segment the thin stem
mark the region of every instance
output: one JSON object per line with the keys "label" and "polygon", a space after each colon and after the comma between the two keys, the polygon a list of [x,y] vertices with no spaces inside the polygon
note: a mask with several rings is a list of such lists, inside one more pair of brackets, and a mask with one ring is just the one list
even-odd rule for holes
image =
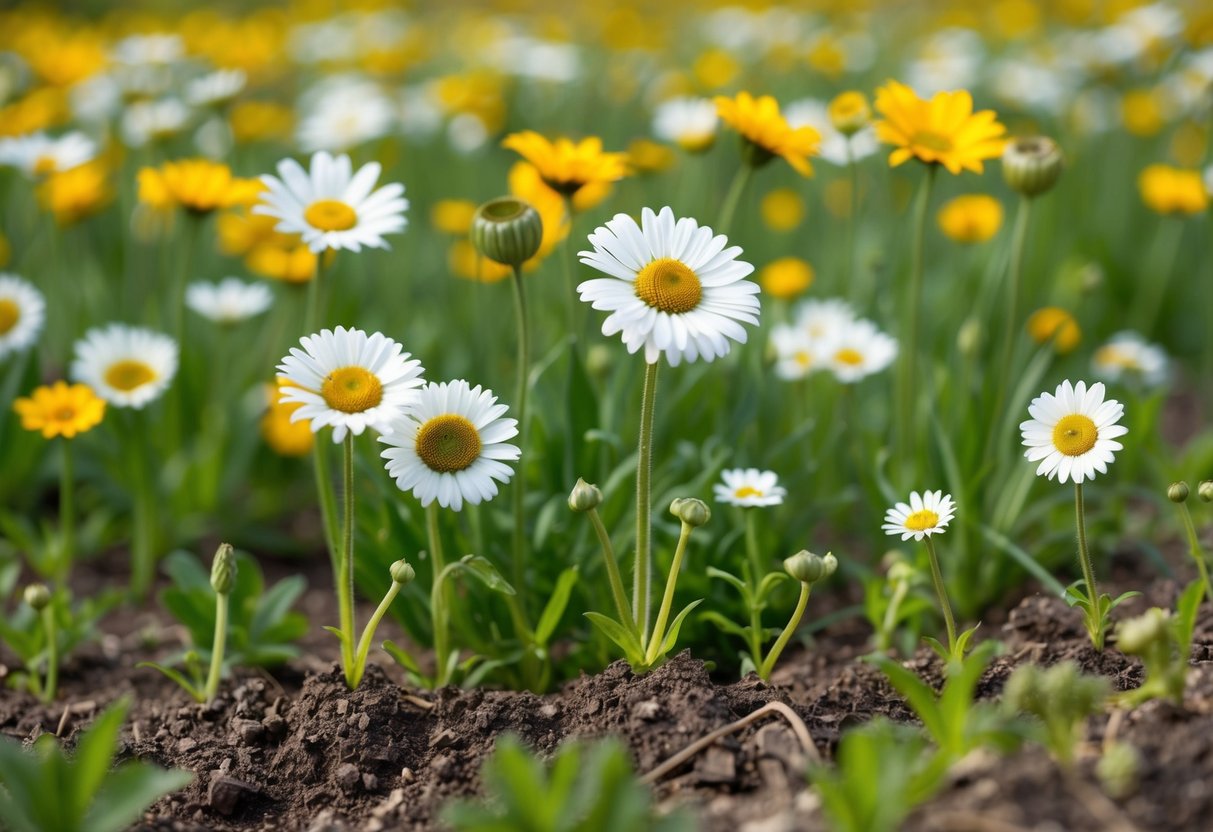
{"label": "thin stem", "polygon": [[783,630],[758,670],[759,676],[765,681],[769,681],[770,675],[776,662],[802,620],[811,592],[811,584],[803,581],[797,605],[788,623]]}
{"label": "thin stem", "polygon": [[1030,197],[1022,196],[1019,203],[1012,236],[1007,289],[1006,323],[1001,353],[999,383],[996,385],[1000,393],[999,407],[995,409],[996,418],[1001,411],[1001,397],[1007,386],[1006,381],[1011,378],[1010,371],[1015,335],[1018,331],[1018,299],[1022,277],[1022,265],[1032,202]]}
{"label": "thin stem", "polygon": [[447,681],[448,643],[446,604],[444,578],[445,565],[438,525],[438,504],[435,500],[426,507],[426,526],[432,564],[433,582],[431,592],[431,616],[436,664],[435,683],[440,686]]}
{"label": "thin stem", "polygon": [[320,506],[324,539],[335,576],[339,574],[338,544],[335,536],[337,527],[337,503],[331,475],[328,442],[319,434],[315,434],[312,449],[313,467]]}
{"label": "thin stem", "polygon": [[57,692],[59,657],[58,653],[57,632],[55,613],[56,605],[52,601],[41,612],[47,641],[47,665],[46,678],[41,697],[43,702],[48,703],[54,700]]}
{"label": "thin stem", "polygon": [[846,261],[845,280],[848,294],[853,301],[861,298],[866,302],[866,291],[861,292],[856,273],[857,254],[856,249],[859,193],[858,167],[855,160],[850,136],[846,139],[849,192],[849,207],[846,231]]}
{"label": "thin stem", "polygon": [[898,437],[898,459],[903,473],[908,469],[912,437],[917,431],[914,382],[917,365],[921,299],[923,279],[926,220],[937,167],[930,164],[919,189],[913,212],[913,232],[910,279],[903,309],[905,340],[897,375],[897,399],[899,407],[895,420]]}
{"label": "thin stem", "polygon": [[397,596],[403,584],[393,581],[386,594],[365,626],[358,643],[353,666],[353,681],[351,687],[355,688],[359,685],[364,672],[372,640],[377,629],[388,609]]}
{"label": "thin stem", "polygon": [[[527,409],[530,342],[525,293],[521,269],[515,265],[513,277],[514,302],[517,336],[516,379],[515,402],[519,427],[519,445],[522,449],[524,462],[527,458],[528,448],[528,428]],[[521,589],[524,584],[526,556],[525,517],[525,466],[520,463],[513,490],[513,508],[514,520],[512,576],[515,587]],[[520,592],[518,596],[519,608],[525,618],[525,593]]]}
{"label": "thin stem", "polygon": [[745,517],[745,529],[746,551],[751,573],[751,587],[757,601],[758,586],[765,574],[759,549],[757,527],[757,512],[753,507],[743,509]]}
{"label": "thin stem", "polygon": [[1089,632],[1096,650],[1103,650],[1104,626],[1099,604],[1099,598],[1092,563],[1088,549],[1085,526],[1084,503],[1082,483],[1075,482],[1075,504],[1078,550],[1080,564],[1087,590],[1089,606],[1087,612]]}
{"label": "thin stem", "polygon": [[571,243],[574,220],[574,209],[572,196],[564,197],[565,216],[568,232],[561,243],[562,252],[561,259],[565,284],[567,328],[575,346],[580,341],[582,328],[578,326],[576,313],[577,297],[573,266],[574,256]]}
{"label": "thin stem", "polygon": [[743,162],[734,177],[722,205],[720,216],[715,230],[717,234],[727,235],[731,226],[742,195],[752,175],[754,168],[750,165]]}
{"label": "thin stem", "polygon": [[1148,261],[1153,278],[1140,281],[1135,304],[1137,324],[1136,330],[1149,337],[1153,332],[1174,272],[1185,223],[1179,218],[1167,218],[1156,237],[1156,242]]}
{"label": "thin stem", "polygon": [[608,533],[596,508],[592,508],[587,513],[601,545],[609,581],[620,624],[634,629],[635,625],[618,565]]}
{"label": "thin stem", "polygon": [[340,624],[342,632],[342,658],[347,680],[353,686],[352,678],[353,644],[355,626],[353,600],[354,594],[353,543],[354,506],[353,473],[353,434],[347,432],[343,445],[343,488],[342,541],[338,573],[336,577]]}
{"label": "thin stem", "polygon": [[216,611],[215,628],[211,660],[205,688],[205,702],[212,702],[216,697],[222,673],[226,641],[229,601],[229,596],[225,593],[216,593]]}
{"label": "thin stem", "polygon": [[686,545],[693,527],[689,523],[683,522],[668,576],[661,606],[648,648],[646,652],[646,662],[650,664],[658,658],[673,602],[676,585],[685,553]]}
{"label": "thin stem", "polygon": [[1205,589],[1205,594],[1209,601],[1213,604],[1213,587],[1211,587],[1206,561],[1191,514],[1186,504],[1180,502],[1179,507],[1184,523],[1191,555],[1195,562]]}
{"label": "thin stem", "polygon": [[949,601],[938,558],[931,535],[925,535],[925,540],[930,562],[933,584],[939,599],[941,610],[944,616],[948,639],[949,651],[955,658],[956,634],[955,622]]}
{"label": "thin stem", "polygon": [[648,634],[650,603],[650,588],[651,473],[652,439],[656,389],[659,364],[646,364],[643,392],[638,444],[636,526],[636,553],[634,567],[633,607],[642,644]]}
{"label": "thin stem", "polygon": [[895,584],[889,600],[877,639],[879,649],[885,650],[889,648],[896,623],[899,609],[908,592],[909,586],[908,582],[903,580]]}
{"label": "thin stem", "polygon": [[132,449],[131,457],[134,468],[134,533],[132,539],[132,593],[141,600],[149,591],[154,578],[156,529],[156,505],[154,488],[151,482],[150,462],[147,457],[145,443],[150,440],[145,432],[138,430],[139,420],[136,414],[133,429],[126,439]]}
{"label": "thin stem", "polygon": [[75,555],[74,475],[70,440],[64,439],[61,443],[61,459],[62,463],[60,489],[60,528],[62,540],[62,550],[55,566],[56,581],[61,585],[66,584]]}

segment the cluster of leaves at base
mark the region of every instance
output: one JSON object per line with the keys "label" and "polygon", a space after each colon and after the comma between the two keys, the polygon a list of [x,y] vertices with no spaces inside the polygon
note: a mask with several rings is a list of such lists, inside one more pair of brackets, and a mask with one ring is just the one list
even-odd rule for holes
{"label": "cluster of leaves at base", "polygon": [[53,735],[42,734],[29,752],[9,741],[0,741],[0,827],[13,832],[119,832],[134,823],[149,806],[161,797],[182,788],[192,780],[193,775],[187,771],[167,770],[137,761],[128,762],[115,769],[110,769],[118,744],[119,733],[130,703],[124,699],[101,714],[90,729],[82,734],[72,759],[66,756]]}
{"label": "cluster of leaves at base", "polygon": [[481,770],[481,778],[487,795],[483,802],[460,801],[447,806],[442,815],[444,823],[457,832],[655,832],[692,832],[696,826],[689,816],[680,812],[661,816],[654,812],[650,791],[635,778],[628,753],[617,740],[605,740],[589,745],[576,741],[566,742],[547,765],[513,737],[499,738],[496,749]]}

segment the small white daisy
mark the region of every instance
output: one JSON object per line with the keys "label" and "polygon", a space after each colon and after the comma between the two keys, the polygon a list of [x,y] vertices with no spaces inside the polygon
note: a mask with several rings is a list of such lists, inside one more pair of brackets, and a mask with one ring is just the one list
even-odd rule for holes
{"label": "small white daisy", "polygon": [[785,324],[778,324],[771,330],[770,343],[775,355],[775,372],[779,378],[790,381],[801,379],[823,366],[818,348],[819,344],[801,327]]}
{"label": "small white daisy", "polygon": [[70,132],[56,138],[40,132],[20,137],[0,140],[0,164],[15,167],[31,178],[66,171],[86,163],[97,155],[97,144],[81,132]]}
{"label": "small white daisy", "polygon": [[219,70],[194,79],[187,84],[185,96],[187,102],[196,107],[216,107],[230,101],[246,87],[247,75],[243,70],[232,69],[230,70]]}
{"label": "small white daisy", "polygon": [[513,472],[506,462],[520,459],[520,448],[506,442],[518,434],[516,419],[503,417],[509,408],[497,403],[491,391],[458,380],[447,383],[432,383],[423,388],[404,414],[379,440],[389,446],[380,454],[386,461],[386,469],[401,491],[411,491],[424,508],[437,500],[440,506],[458,511],[464,502],[475,505],[493,498],[498,492],[497,483],[508,483]]}
{"label": "small white daisy", "polygon": [[191,118],[191,110],[182,102],[173,97],[152,101],[135,101],[125,108],[122,115],[121,128],[124,139],[128,146],[138,148],[153,142],[160,141],[173,137],[184,130]]}
{"label": "small white daisy", "polygon": [[294,346],[276,369],[289,384],[282,386],[282,402],[302,404],[292,415],[291,421],[309,420],[314,433],[331,425],[333,443],[341,443],[348,432],[360,436],[368,426],[381,433],[403,414],[405,409],[417,396],[417,388],[424,384],[420,362],[403,352],[400,344],[378,332],[368,335],[365,331],[340,327],[301,338],[302,349]]}
{"label": "small white daisy", "polygon": [[751,264],[737,260],[741,247],[727,247],[727,238],[689,218],[676,219],[667,206],[658,214],[644,207],[641,225],[626,214],[618,214],[588,237],[595,250],[579,252],[581,262],[612,276],[588,280],[577,286],[581,298],[596,309],[610,312],[602,326],[603,335],[621,334],[630,354],[644,348],[645,361],[656,364],[663,352],[671,366],[701,358],[707,362],[730,352],[730,340],[745,344],[748,335],[742,324],[758,325],[760,286],[744,278],[755,270]]}
{"label": "small white daisy", "polygon": [[158,33],[154,34],[129,36],[116,43],[111,50],[111,57],[115,62],[131,65],[169,65],[181,60],[185,53],[185,43],[181,36],[176,34]]}
{"label": "small white daisy", "polygon": [[402,231],[406,225],[405,212],[409,203],[403,197],[404,185],[393,183],[374,189],[382,168],[377,162],[367,163],[354,174],[349,156],[344,154],[335,157],[323,151],[312,156],[309,172],[293,159],[285,159],[278,164],[279,177],[264,175],[260,178],[267,188],[254,212],[278,218],[277,231],[301,235],[313,252],[321,252],[327,249],[345,249],[360,251],[362,247],[390,248],[382,236]]}
{"label": "small white daisy", "polygon": [[1056,475],[1061,484],[1070,480],[1077,484],[1094,478],[1095,472],[1106,473],[1107,465],[1114,460],[1114,452],[1124,447],[1115,439],[1129,432],[1127,428],[1118,424],[1124,412],[1123,405],[1114,400],[1104,400],[1105,389],[1101,382],[1088,387],[1083,380],[1074,385],[1067,380],[1058,386],[1054,394],[1043,393],[1032,401],[1028,409],[1032,419],[1021,423],[1023,442],[1027,449],[1024,456],[1031,461],[1041,461],[1036,473],[1052,479]]}
{"label": "small white daisy", "polygon": [[821,340],[819,348],[822,360],[839,381],[846,383],[855,383],[886,368],[895,360],[897,353],[897,341],[881,331],[870,320],[860,319],[842,325],[831,337]]}
{"label": "small white daisy", "polygon": [[813,99],[804,99],[788,104],[784,111],[785,118],[790,127],[797,128],[808,126],[816,130],[821,136],[818,154],[822,159],[836,166],[844,166],[850,161],[857,161],[875,154],[880,146],[873,126],[866,126],[849,137],[837,130],[829,117],[827,104]]}
{"label": "small white daisy", "polygon": [[44,297],[33,285],[12,274],[0,273],[0,361],[8,355],[21,351],[33,345],[41,332],[46,318],[46,306]]}
{"label": "small white daisy", "polygon": [[794,319],[796,326],[804,330],[810,338],[816,341],[831,339],[847,325],[856,319],[856,312],[846,301],[836,298],[819,300],[810,300],[798,305]]}
{"label": "small white daisy", "polygon": [[186,306],[198,314],[216,323],[230,325],[264,313],[273,304],[273,294],[267,286],[261,283],[246,283],[235,277],[228,277],[217,283],[195,282],[187,287],[185,297]]}
{"label": "small white daisy", "polygon": [[711,99],[687,97],[668,100],[657,106],[653,122],[653,132],[658,138],[678,145],[687,151],[693,153],[705,151],[714,143],[718,125],[718,117],[715,103]]}
{"label": "small white daisy", "polygon": [[173,379],[178,368],[178,345],[171,337],[151,330],[115,323],[103,328],[90,329],[73,347],[74,359],[70,369],[73,380],[87,384],[102,398],[114,406],[140,409],[163,394]]}
{"label": "small white daisy", "polygon": [[1092,366],[1095,373],[1101,377],[1113,382],[1124,380],[1136,380],[1148,387],[1157,387],[1164,384],[1168,377],[1168,358],[1162,348],[1147,341],[1135,332],[1125,331],[1113,335],[1105,344],[1097,349],[1092,358]]}
{"label": "small white daisy", "polygon": [[300,118],[296,136],[299,146],[304,152],[327,151],[344,151],[385,135],[391,130],[395,116],[393,103],[377,84],[356,76],[339,76],[325,80],[304,95],[299,108],[303,114]]}
{"label": "small white daisy", "polygon": [[777,484],[778,478],[776,473],[771,471],[761,471],[755,468],[746,469],[729,469],[721,472],[723,483],[714,484],[714,493],[717,501],[743,507],[762,507],[780,505],[787,493],[785,488]]}
{"label": "small white daisy", "polygon": [[900,535],[903,541],[908,540],[912,537],[917,541],[945,530],[955,513],[955,505],[951,496],[938,491],[911,492],[909,503],[900,502],[886,512],[882,529],[890,536]]}

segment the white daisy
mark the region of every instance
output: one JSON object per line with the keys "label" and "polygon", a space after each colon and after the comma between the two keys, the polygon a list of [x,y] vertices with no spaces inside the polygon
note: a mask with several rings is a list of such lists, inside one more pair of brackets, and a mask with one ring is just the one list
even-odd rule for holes
{"label": "white daisy", "polygon": [[185,42],[179,35],[173,34],[159,33],[155,34],[129,36],[116,43],[111,51],[111,56],[116,62],[131,65],[168,65],[183,59],[185,51]]}
{"label": "white daisy", "polygon": [[784,110],[784,116],[790,127],[797,128],[808,126],[813,128],[822,136],[817,155],[834,166],[842,166],[875,154],[880,146],[873,126],[866,126],[849,137],[837,130],[829,116],[827,104],[814,99],[804,99],[789,104]]}
{"label": "white daisy", "polygon": [[9,354],[21,351],[33,345],[41,332],[46,319],[46,307],[43,295],[31,284],[12,274],[0,273],[0,361]]}
{"label": "white daisy", "polygon": [[303,152],[326,151],[344,151],[387,134],[393,125],[395,114],[392,102],[377,84],[356,76],[340,76],[326,80],[311,90],[302,98],[300,109],[303,113],[297,131],[297,141]]}
{"label": "white daisy", "polygon": [[282,402],[302,404],[292,415],[291,421],[309,420],[314,433],[331,425],[334,444],[343,441],[347,433],[361,435],[368,426],[381,433],[403,414],[405,409],[417,396],[417,388],[424,384],[420,362],[403,352],[400,344],[378,332],[368,335],[365,331],[340,327],[301,338],[302,349],[293,347],[277,369],[289,384],[282,387]]}
{"label": "white daisy", "polygon": [[831,339],[847,325],[856,319],[856,313],[846,301],[835,298],[820,300],[810,300],[798,305],[795,316],[795,325],[805,331],[809,337],[817,341]]}
{"label": "white daisy", "polygon": [[604,336],[619,333],[631,354],[643,348],[646,362],[656,364],[663,352],[671,366],[701,358],[708,362],[729,352],[731,340],[744,344],[748,336],[742,324],[758,325],[760,286],[744,278],[755,270],[751,264],[737,260],[741,247],[727,247],[727,238],[689,218],[675,219],[672,210],[667,206],[658,214],[645,207],[640,226],[628,215],[618,214],[588,237],[595,250],[579,252],[581,262],[612,276],[585,281],[578,286],[581,298],[596,309],[610,312],[602,326]]}
{"label": "white daisy", "polygon": [[273,302],[273,294],[267,286],[261,283],[245,283],[235,277],[228,277],[218,283],[194,282],[186,288],[185,303],[188,308],[216,323],[223,324],[233,324],[261,314],[270,308]]}
{"label": "white daisy", "polygon": [[903,541],[908,540],[912,537],[917,541],[945,530],[955,513],[955,505],[950,494],[946,495],[938,491],[912,492],[909,503],[900,502],[886,512],[882,529],[889,535],[900,535]]}
{"label": "white daisy", "polygon": [[775,355],[775,374],[782,379],[791,381],[801,379],[822,366],[817,342],[803,328],[786,324],[777,324],[771,331],[770,343]]}
{"label": "white daisy", "polygon": [[73,347],[74,359],[70,369],[72,378],[93,388],[100,397],[115,406],[140,409],[163,394],[173,379],[178,367],[178,345],[171,337],[151,330],[115,323],[103,328],[90,329]]}
{"label": "white daisy", "polygon": [[191,116],[191,111],[185,104],[173,97],[154,101],[136,101],[127,106],[123,112],[121,126],[124,139],[130,147],[142,147],[152,142],[164,140],[178,134],[184,130]]}
{"label": "white daisy", "polygon": [[1088,387],[1082,380],[1073,386],[1068,380],[1058,386],[1054,394],[1043,393],[1032,401],[1028,409],[1032,419],[1020,424],[1028,461],[1040,461],[1037,473],[1051,479],[1056,475],[1062,484],[1071,479],[1076,485],[1093,478],[1096,472],[1105,473],[1117,450],[1123,447],[1116,439],[1129,431],[1118,423],[1124,412],[1123,405],[1114,400],[1104,400],[1104,384],[1096,383]]}
{"label": "white daisy", "polygon": [[761,471],[755,468],[731,469],[722,471],[721,475],[723,483],[714,484],[714,493],[717,501],[743,507],[770,506],[781,505],[786,494],[786,489],[777,484],[777,473],[770,471]]}
{"label": "white daisy", "polygon": [[854,383],[885,369],[895,360],[897,353],[897,341],[881,331],[870,320],[861,319],[842,324],[831,337],[819,341],[819,350],[826,365],[839,381],[846,383]]}
{"label": "white daisy", "polygon": [[187,102],[196,107],[215,107],[226,103],[234,98],[246,87],[247,75],[243,70],[233,69],[231,70],[219,70],[194,79],[187,84],[185,96]]}
{"label": "white daisy", "polygon": [[498,492],[497,482],[507,483],[513,472],[505,462],[520,459],[520,448],[506,442],[518,434],[516,419],[503,418],[508,408],[497,403],[491,391],[458,380],[447,383],[432,383],[423,388],[401,418],[393,423],[389,431],[380,437],[380,441],[390,446],[381,452],[387,469],[401,491],[410,491],[424,507],[437,500],[440,506],[458,511],[464,502],[475,505],[493,498]]}
{"label": "white daisy", "polygon": [[0,140],[0,164],[15,167],[30,177],[43,176],[72,169],[93,160],[97,153],[97,144],[81,132],[70,132],[56,138],[39,132],[20,137]]}
{"label": "white daisy", "polygon": [[718,117],[714,102],[705,98],[684,97],[667,100],[657,106],[653,122],[653,133],[660,139],[677,144],[688,152],[701,152],[708,149],[714,142],[717,133]]}
{"label": "white daisy", "polygon": [[261,179],[268,189],[253,212],[278,218],[277,231],[301,235],[313,252],[321,252],[327,249],[347,249],[359,252],[362,247],[389,248],[382,235],[403,231],[406,225],[405,212],[409,203],[403,197],[404,185],[392,182],[374,191],[382,167],[376,162],[367,163],[353,174],[350,156],[342,154],[336,157],[322,151],[312,156],[309,172],[293,159],[285,159],[278,164],[279,176],[263,175]]}
{"label": "white daisy", "polygon": [[1131,379],[1137,380],[1148,387],[1158,387],[1166,382],[1168,375],[1168,358],[1162,348],[1147,341],[1135,332],[1125,331],[1113,335],[1105,344],[1097,349],[1092,358],[1093,369],[1096,374],[1113,382]]}

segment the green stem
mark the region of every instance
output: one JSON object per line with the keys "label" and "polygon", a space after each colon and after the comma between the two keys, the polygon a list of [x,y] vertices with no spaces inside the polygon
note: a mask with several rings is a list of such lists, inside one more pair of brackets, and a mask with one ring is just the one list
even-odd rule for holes
{"label": "green stem", "polygon": [[359,640],[354,660],[352,688],[357,688],[364,673],[373,637],[378,627],[391,604],[397,596],[403,584],[393,581],[387,592],[366,625]]}
{"label": "green stem", "polygon": [[636,626],[626,595],[622,578],[610,539],[596,508],[588,511],[589,518],[601,544],[609,582],[620,624],[635,630]]}
{"label": "green stem", "polygon": [[1146,337],[1152,336],[1168,289],[1174,272],[1184,228],[1184,220],[1177,218],[1167,218],[1157,235],[1155,244],[1147,261],[1152,277],[1140,281],[1134,305],[1137,324],[1135,328]]}
{"label": "green stem", "polygon": [[304,323],[306,332],[310,334],[318,331],[319,323],[319,300],[321,279],[324,272],[324,262],[326,251],[322,251],[316,254],[316,265],[313,279],[308,283]]}
{"label": "green stem", "polygon": [[1206,597],[1213,604],[1213,587],[1210,582],[1206,561],[1196,528],[1190,512],[1186,504],[1180,502],[1179,507],[1184,523],[1191,555],[1196,564],[1200,577],[1205,588]]}
{"label": "green stem", "polygon": [[[1022,266],[1032,201],[1030,197],[1022,196],[1019,203],[1012,236],[1007,289],[1006,323],[1001,353],[999,382],[1004,382],[1012,377],[1010,373],[1015,334],[1019,331],[1018,316],[1018,298],[1022,280]],[[1000,406],[995,409],[996,416],[1001,410],[1002,394],[1008,385],[1004,383],[997,383],[997,387],[1000,392]]]}
{"label": "green stem", "polygon": [[448,644],[446,596],[444,581],[445,565],[438,525],[438,504],[436,500],[426,507],[426,525],[432,565],[433,582],[431,592],[431,616],[436,664],[435,681],[436,686],[444,685],[448,680],[448,671],[447,667],[449,648]]}
{"label": "green stem", "polygon": [[45,684],[41,693],[42,702],[48,703],[54,700],[57,692],[59,655],[58,654],[57,629],[55,615],[56,604],[52,602],[45,607],[41,613],[47,640],[47,667]]}
{"label": "green stem", "polygon": [[62,549],[56,563],[55,574],[58,585],[66,585],[75,555],[74,474],[70,439],[64,439],[61,443],[62,463],[60,489],[60,526],[62,541]]}
{"label": "green stem", "polygon": [[802,620],[811,592],[811,584],[802,582],[801,590],[796,607],[788,623],[785,627],[758,669],[759,676],[764,682],[769,680],[773,667]]}
{"label": "green stem", "polygon": [[750,584],[756,599],[759,584],[765,575],[759,551],[757,524],[757,513],[753,507],[743,509],[745,520],[745,532],[746,550],[750,571]]}
{"label": "green stem", "polygon": [[928,210],[937,167],[930,164],[919,189],[913,212],[913,232],[910,279],[903,306],[905,341],[901,348],[897,377],[897,399],[899,406],[895,420],[897,427],[898,443],[897,447],[899,464],[904,475],[908,474],[912,438],[917,432],[917,409],[915,405],[915,378],[917,366],[921,299],[924,270],[925,233]]}
{"label": "green stem", "polygon": [[569,334],[573,341],[574,347],[580,340],[582,328],[578,326],[577,317],[577,294],[574,273],[574,255],[571,242],[574,220],[574,209],[571,195],[564,198],[565,216],[569,231],[561,242],[562,253],[560,258],[562,262],[562,267],[565,284],[566,322]]}
{"label": "green stem", "polygon": [[1103,650],[1104,632],[1104,624],[1099,605],[1099,599],[1093,567],[1088,549],[1085,524],[1083,489],[1081,482],[1075,482],[1075,502],[1077,537],[1079,560],[1087,590],[1089,607],[1086,612],[1088,629],[1093,644],[1097,650]]}
{"label": "green stem", "polygon": [[743,162],[734,177],[722,205],[720,216],[715,230],[716,234],[727,235],[731,226],[742,195],[753,173],[754,168],[750,165]]}
{"label": "green stem", "polygon": [[646,663],[651,665],[657,658],[660,652],[673,602],[676,585],[685,553],[686,545],[693,527],[687,523],[683,522],[668,576],[661,606],[646,654]]}
{"label": "green stem", "polygon": [[762,625],[760,605],[761,601],[757,596],[757,582],[754,582],[754,588],[748,600],[749,604],[750,623],[748,637],[748,644],[751,658],[757,671],[763,663],[762,648],[765,633]]}
{"label": "green stem", "polygon": [[341,632],[342,661],[347,681],[352,688],[357,684],[353,680],[353,643],[355,627],[354,614],[354,601],[353,534],[354,515],[353,464],[354,455],[353,434],[347,432],[343,445],[343,487],[342,542],[339,560],[339,568],[336,580]]}
{"label": "green stem", "polygon": [[659,364],[646,364],[643,392],[638,444],[636,526],[636,553],[634,567],[633,607],[642,644],[648,633],[650,598],[651,471],[652,439],[656,389]]}
{"label": "green stem", "polygon": [[139,429],[140,422],[137,413],[132,424],[133,429],[127,438],[134,470],[134,533],[132,537],[132,570],[131,589],[136,598],[145,598],[154,579],[156,535],[156,509],[155,490],[151,481],[150,461],[147,457],[145,443],[150,441],[146,433]]}
{"label": "green stem", "polygon": [[320,434],[315,434],[312,451],[314,472],[320,507],[325,545],[330,557],[335,576],[339,574],[338,545],[336,538],[337,522],[337,502],[330,470],[330,462],[327,438]]}
{"label": "green stem", "polygon": [[[515,265],[513,277],[514,302],[517,336],[516,380],[515,403],[519,427],[519,442],[524,462],[528,457],[528,428],[527,409],[530,342],[525,293],[521,269]],[[514,521],[512,574],[514,586],[519,589],[518,602],[520,612],[525,616],[525,593],[520,592],[524,584],[526,556],[525,517],[525,466],[520,462],[513,491],[513,507]]]}
{"label": "green stem", "polygon": [[957,658],[956,653],[956,627],[935,547],[931,536],[927,534],[924,538],[929,557],[933,584],[939,599],[941,610],[945,620],[950,654]]}
{"label": "green stem", "polygon": [[205,688],[205,700],[208,704],[213,701],[217,694],[222,673],[228,623],[229,596],[225,593],[216,593],[216,611],[215,628],[211,660]]}
{"label": "green stem", "polygon": [[877,636],[878,648],[882,650],[887,650],[891,644],[892,638],[896,623],[899,609],[908,592],[909,586],[908,581],[898,581],[894,586],[882,622],[880,630]]}

